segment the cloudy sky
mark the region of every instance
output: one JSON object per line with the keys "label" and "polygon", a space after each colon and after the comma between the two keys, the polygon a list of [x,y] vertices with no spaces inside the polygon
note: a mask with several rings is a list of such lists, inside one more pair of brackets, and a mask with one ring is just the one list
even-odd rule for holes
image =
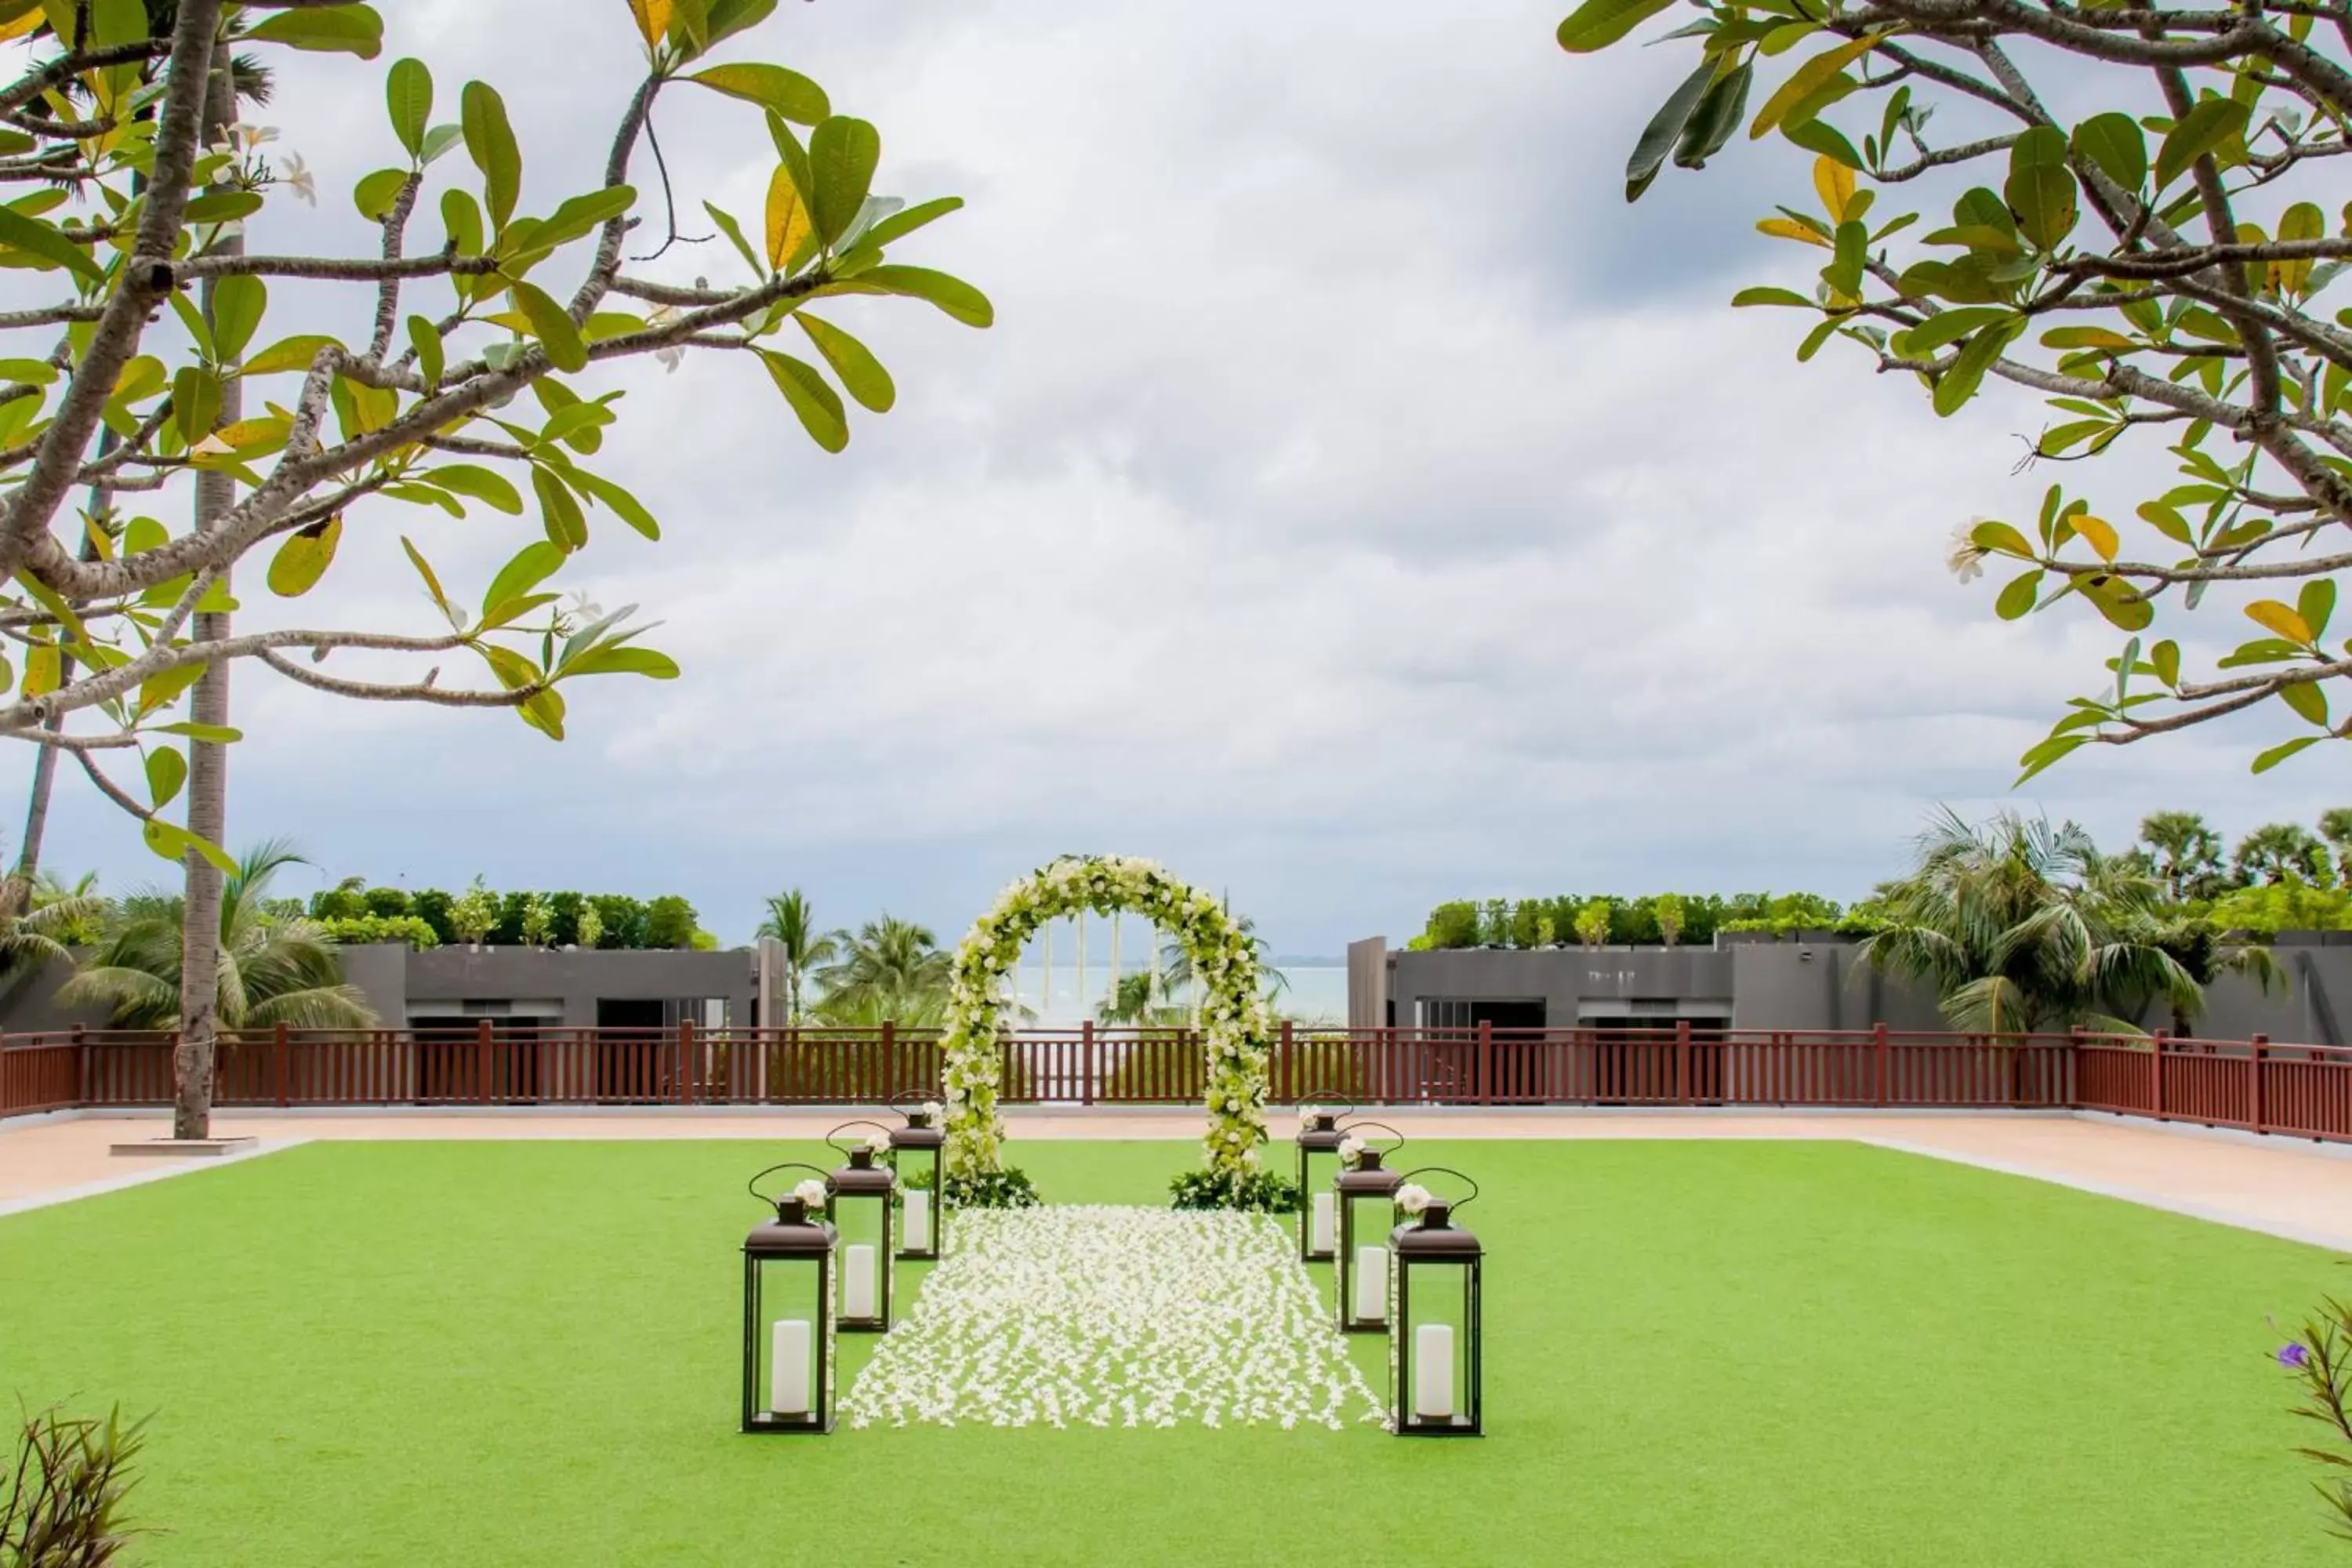
{"label": "cloudy sky", "polygon": [[[2012,472],[2039,405],[1997,391],[1949,422],[1848,351],[1795,365],[1796,317],[1726,307],[1745,283],[1802,280],[1807,260],[1749,227],[1771,199],[1810,202],[1802,153],[1743,141],[1702,176],[1673,172],[1635,208],[1621,200],[1630,140],[1689,63],[1668,48],[1571,59],[1550,41],[1564,0],[1314,0],[863,5],[824,0],[787,6],[730,53],[794,65],[883,132],[881,191],[971,203],[893,254],[969,277],[995,300],[998,325],[975,333],[910,300],[857,300],[835,310],[895,371],[901,402],[830,458],[807,442],[756,367],[730,356],[618,373],[623,417],[601,464],[662,516],[658,545],[607,524],[562,584],[658,616],[685,679],[572,688],[570,740],[553,745],[508,716],[339,703],[240,671],[231,842],[289,835],[333,879],[687,893],[723,937],[745,937],[767,892],[802,885],[829,924],[891,910],[954,932],[1004,879],[1063,849],[1146,854],[1230,895],[1286,952],[1324,952],[1374,931],[1402,942],[1438,898],[1616,889],[1867,890],[1937,803],[2070,814],[2120,842],[2147,808],[2194,806],[2234,830],[2338,803],[2332,757],[2246,776],[2267,725],[2081,757],[2012,796],[2013,760],[2113,647],[2077,617],[2005,626],[1942,565],[1955,522],[2030,512],[2047,476]],[[394,0],[389,49],[432,64],[446,119],[468,75],[500,86],[524,147],[526,211],[589,187],[640,59],[622,0]],[[268,117],[320,177],[321,211],[264,218],[256,245],[367,249],[349,186],[394,157],[375,66],[300,56]],[[482,511],[462,525],[391,507],[368,518],[302,616],[423,631],[433,616],[396,554],[403,528],[474,586],[537,525]],[[744,105],[681,89],[657,121],[692,235],[709,198],[755,222],[773,155]],[[124,819],[68,781],[47,858],[122,888],[162,873]],[[718,242],[675,250],[659,271],[733,279],[740,263]],[[2117,476],[2116,515],[2147,492]]]}

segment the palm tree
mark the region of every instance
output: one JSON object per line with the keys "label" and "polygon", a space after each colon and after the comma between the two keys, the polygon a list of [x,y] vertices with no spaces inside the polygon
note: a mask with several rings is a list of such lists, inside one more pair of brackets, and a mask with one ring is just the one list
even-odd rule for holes
{"label": "palm tree", "polygon": [[1161,1002],[1156,976],[1148,969],[1121,976],[1115,995],[1097,1005],[1096,1021],[1107,1024],[1123,1024],[1152,1027],[1181,1027],[1187,1021],[1186,1010]]}
{"label": "palm tree", "polygon": [[100,936],[108,902],[95,893],[96,874],[86,874],[69,889],[52,873],[42,873],[34,882],[30,908],[20,915],[0,915],[0,974],[16,974],[59,960],[71,961],[71,948],[91,946]]}
{"label": "palm tree", "polygon": [[[307,863],[281,840],[269,840],[247,852],[224,887],[217,976],[218,1013],[224,1026],[232,1030],[285,1024],[296,1027],[364,1027],[378,1022],[361,992],[341,981],[332,939],[311,920],[274,915],[266,909],[268,884],[287,865]],[[123,900],[105,944],[59,992],[61,1002],[108,1005],[117,1027],[173,1029],[181,1016],[183,899],[152,890]]]}
{"label": "palm tree", "polygon": [[2151,814],[2140,823],[2139,838],[2148,848],[2147,865],[2174,902],[2212,899],[2225,889],[2221,838],[2197,812],[2160,811]]}
{"label": "palm tree", "polygon": [[2299,825],[2273,823],[2256,827],[2239,842],[2233,858],[2233,869],[2239,885],[2278,884],[2291,876],[2306,882],[2324,884],[2331,879],[2334,867],[2317,835]]}
{"label": "palm tree", "polygon": [[820,932],[814,924],[811,900],[797,887],[766,899],[767,916],[758,927],[755,937],[774,939],[782,947],[786,973],[788,1023],[798,1024],[803,1018],[803,978],[809,970],[833,962],[841,955],[835,933]]}
{"label": "palm tree", "polygon": [[814,1010],[829,1022],[879,1022],[893,1016],[907,1023],[944,1006],[950,984],[951,961],[927,927],[885,914],[865,924],[854,937],[845,931],[834,933],[839,954],[815,973],[823,993]]}
{"label": "palm tree", "polygon": [[2018,1033],[2082,1025],[2124,1034],[2139,1031],[2109,1010],[2163,1001],[2181,1018],[2201,1012],[2203,993],[2195,976],[2155,939],[2160,890],[2153,879],[2100,853],[2081,827],[2002,814],[1979,829],[1948,811],[1919,840],[1919,862],[1912,873],[1883,889],[1889,925],[1859,945],[1872,963],[1936,986],[1942,1013],[1954,1028],[1969,1032]]}
{"label": "palm tree", "polygon": [[[1160,952],[1160,989],[1165,994],[1191,984],[1194,978],[1194,967],[1190,952],[1179,939],[1170,934],[1162,942]],[[1254,918],[1244,915],[1234,921],[1239,930],[1247,938],[1260,971],[1263,994],[1269,1001],[1288,988],[1287,975],[1270,963],[1270,943],[1255,933]],[[1199,997],[1192,999],[1192,1011],[1197,1016]]]}
{"label": "palm tree", "polygon": [[2352,883],[2352,807],[2336,807],[2324,812],[2318,819],[2318,832],[2336,851],[2338,882]]}

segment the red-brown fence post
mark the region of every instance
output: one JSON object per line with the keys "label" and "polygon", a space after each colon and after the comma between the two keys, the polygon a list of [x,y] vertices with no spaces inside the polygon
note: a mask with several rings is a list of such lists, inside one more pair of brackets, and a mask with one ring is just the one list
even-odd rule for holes
{"label": "red-brown fence post", "polygon": [[1094,1020],[1086,1017],[1081,1024],[1081,1104],[1093,1105],[1095,1098],[1097,1047]]}
{"label": "red-brown fence post", "polygon": [[1279,1024],[1278,1052],[1279,1068],[1276,1075],[1277,1095],[1282,1103],[1297,1103],[1302,1092],[1297,1084],[1294,1025],[1291,1019],[1284,1018]]}
{"label": "red-brown fence post", "polygon": [[2250,1104],[2252,1130],[2258,1133],[2266,1131],[2266,1101],[2263,1068],[2263,1053],[2268,1043],[2267,1035],[2257,1033],[2251,1036],[2249,1056],[2251,1080]]}
{"label": "red-brown fence post", "polygon": [[1491,1020],[1480,1020],[1478,1026],[1476,1070],[1478,1089],[1477,1098],[1480,1104],[1492,1104],[1494,1044]]}
{"label": "red-brown fence post", "polygon": [[895,1077],[897,1031],[895,1019],[886,1019],[881,1026],[880,1048],[884,1065],[884,1072],[887,1076]]}
{"label": "red-brown fence post", "polygon": [[478,1069],[477,1076],[478,1100],[487,1105],[491,1100],[493,1078],[492,1056],[493,1052],[493,1025],[486,1016],[478,1022],[477,1037]]}
{"label": "red-brown fence post", "polygon": [[[2168,1038],[2167,1031],[2159,1030],[2155,1033],[2152,1045],[2150,1075],[2151,1079],[2150,1114],[2158,1119],[2164,1118],[2166,1099],[2165,1046]],[[2077,1026],[2075,1033],[2079,1036],[2083,1031]]]}
{"label": "red-brown fence post", "polygon": [[276,1103],[281,1109],[289,1105],[289,1026],[282,1019],[275,1026],[273,1034],[275,1089]]}
{"label": "red-brown fence post", "polygon": [[1678,1105],[1691,1104],[1691,1030],[1688,1019],[1677,1019],[1675,1028],[1675,1099]]}
{"label": "red-brown fence post", "polygon": [[697,1045],[696,1026],[691,1018],[682,1017],[679,1022],[677,1039],[678,1062],[677,1097],[680,1104],[691,1104],[695,1098],[695,1074]]}
{"label": "red-brown fence post", "polygon": [[1873,1025],[1872,1041],[1874,1067],[1874,1100],[1877,1106],[1883,1108],[1890,1104],[1891,1051],[1888,1027],[1883,1020]]}
{"label": "red-brown fence post", "polygon": [[92,1081],[96,1075],[93,1058],[85,1026],[77,1024],[71,1026],[70,1037],[76,1049],[78,1104],[87,1107],[94,1099]]}

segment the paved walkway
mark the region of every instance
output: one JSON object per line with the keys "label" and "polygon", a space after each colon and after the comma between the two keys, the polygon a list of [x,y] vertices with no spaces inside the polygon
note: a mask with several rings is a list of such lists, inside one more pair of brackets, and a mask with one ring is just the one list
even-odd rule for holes
{"label": "paved walkway", "polygon": [[[1847,1139],[2024,1175],[2352,1253],[2352,1146],[2242,1137],[2137,1121],[2059,1115],[1758,1113],[1539,1110],[1388,1110],[1377,1118],[1412,1138]],[[215,1133],[261,1140],[250,1158],[310,1140],[763,1139],[816,1137],[840,1123],[844,1111],[784,1110],[757,1112],[689,1111],[225,1114],[215,1119]],[[0,1215],[217,1164],[222,1161],[115,1157],[110,1145],[161,1136],[167,1129],[160,1115],[0,1123]],[[1200,1113],[1192,1109],[1021,1109],[1007,1113],[1014,1138],[1192,1140]],[[1296,1123],[1277,1118],[1273,1132],[1286,1142]]]}

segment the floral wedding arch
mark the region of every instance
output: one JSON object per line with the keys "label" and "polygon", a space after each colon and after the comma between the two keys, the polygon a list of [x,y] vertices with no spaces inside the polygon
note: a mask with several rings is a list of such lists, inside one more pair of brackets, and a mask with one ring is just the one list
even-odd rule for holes
{"label": "floral wedding arch", "polygon": [[943,1037],[943,1087],[948,1174],[971,1177],[1002,1170],[1003,1121],[999,1107],[1004,1030],[1012,1005],[1003,992],[1030,936],[1047,921],[1084,911],[1140,914],[1176,938],[1203,988],[1202,1013],[1207,1062],[1205,1153],[1211,1172],[1235,1178],[1255,1172],[1266,1133],[1265,1118],[1271,1018],[1262,994],[1255,943],[1216,900],[1177,880],[1154,863],[1133,858],[1066,856],[1005,889],[966,936],[954,955],[950,994]]}

